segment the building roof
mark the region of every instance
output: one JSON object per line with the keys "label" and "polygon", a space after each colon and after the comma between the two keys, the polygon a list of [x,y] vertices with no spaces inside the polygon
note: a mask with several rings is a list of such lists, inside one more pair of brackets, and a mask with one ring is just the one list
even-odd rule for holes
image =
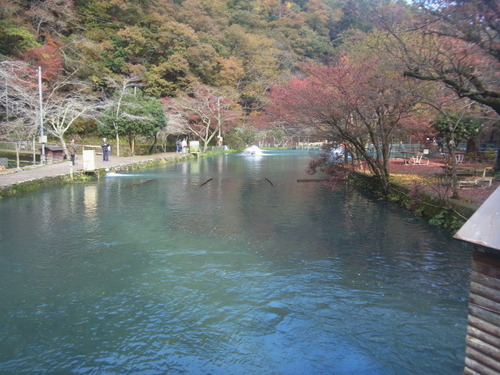
{"label": "building roof", "polygon": [[461,228],[455,235],[454,238],[499,251],[500,251],[500,187],[498,187],[482,205],[478,209]]}
{"label": "building roof", "polygon": [[45,148],[46,149],[52,151],[63,151],[64,149],[62,147],[58,146],[50,146],[46,145]]}

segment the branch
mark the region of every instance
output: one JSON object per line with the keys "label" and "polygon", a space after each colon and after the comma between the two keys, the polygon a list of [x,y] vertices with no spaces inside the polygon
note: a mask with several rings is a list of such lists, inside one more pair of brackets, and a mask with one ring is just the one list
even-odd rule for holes
{"label": "branch", "polygon": [[[460,98],[468,98],[479,103],[487,106],[493,109],[496,113],[500,115],[500,93],[488,90],[478,91],[465,90],[464,87],[454,80],[441,76],[426,75],[418,73],[417,71],[406,71],[402,74],[405,76],[425,81],[443,82],[447,86],[453,89]],[[482,82],[476,77],[468,77],[470,82],[476,87],[482,87]]]}

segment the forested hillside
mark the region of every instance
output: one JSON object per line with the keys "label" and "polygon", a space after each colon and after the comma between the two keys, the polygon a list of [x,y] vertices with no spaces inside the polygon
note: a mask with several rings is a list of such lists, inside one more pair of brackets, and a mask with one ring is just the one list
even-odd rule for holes
{"label": "forested hillside", "polygon": [[18,58],[43,67],[45,77],[75,74],[81,79],[103,87],[107,77],[117,75],[137,75],[146,94],[157,97],[176,96],[199,83],[214,86],[227,86],[237,90],[245,106],[258,105],[269,85],[290,74],[299,63],[312,60],[326,62],[332,55],[336,44],[347,29],[358,28],[366,31],[371,28],[368,3],[374,4],[374,0],[297,0],[293,1],[267,0],[178,0],[112,1],[90,0],[63,1],[59,0],[33,1],[4,0],[0,9],[0,52],[4,58]]}

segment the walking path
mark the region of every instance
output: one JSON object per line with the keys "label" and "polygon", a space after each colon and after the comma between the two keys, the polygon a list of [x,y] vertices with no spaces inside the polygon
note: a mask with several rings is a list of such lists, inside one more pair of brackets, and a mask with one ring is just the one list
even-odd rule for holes
{"label": "walking path", "polygon": [[[81,158],[76,160],[76,165],[72,167],[69,161],[65,161],[60,163],[45,165],[39,165],[31,167],[25,167],[21,170],[11,169],[0,173],[0,188],[9,186],[29,181],[51,177],[69,175],[83,170],[83,162]],[[190,154],[181,154],[173,152],[167,153],[141,156],[123,157],[110,156],[108,162],[102,161],[102,157],[95,157],[95,169],[113,168],[130,165],[143,162],[162,159],[167,160],[186,159]]]}

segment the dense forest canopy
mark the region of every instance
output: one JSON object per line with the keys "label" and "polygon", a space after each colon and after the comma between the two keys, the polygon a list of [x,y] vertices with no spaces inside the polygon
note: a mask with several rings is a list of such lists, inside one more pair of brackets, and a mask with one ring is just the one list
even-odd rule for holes
{"label": "dense forest canopy", "polygon": [[4,0],[0,10],[0,53],[4,58],[16,58],[40,65],[47,71],[47,76],[76,74],[80,79],[89,81],[98,86],[105,86],[105,77],[111,75],[140,75],[145,92],[157,97],[178,95],[198,83],[209,85],[227,85],[239,90],[247,104],[258,104],[269,84],[293,71],[301,61],[327,61],[334,54],[334,46],[345,31],[355,28],[366,31],[373,27],[369,14],[368,0],[359,1],[345,0],[331,1],[311,0],[289,1],[274,0],[234,1],[209,0],[101,1],[61,1],[57,0],[33,1]]}

